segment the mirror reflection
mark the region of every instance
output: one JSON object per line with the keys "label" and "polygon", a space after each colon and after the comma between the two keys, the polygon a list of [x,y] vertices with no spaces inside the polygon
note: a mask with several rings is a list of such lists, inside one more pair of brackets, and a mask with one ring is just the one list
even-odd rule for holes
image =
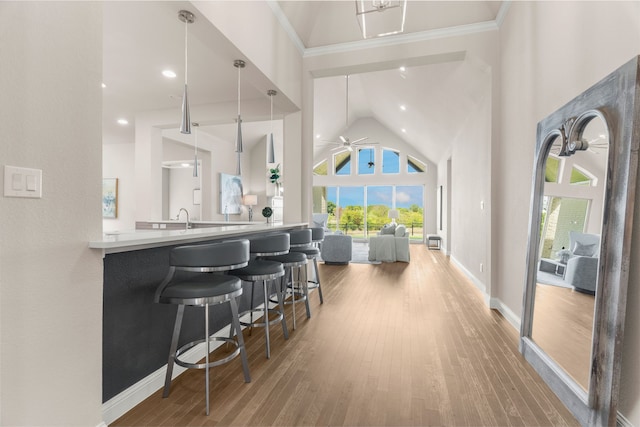
{"label": "mirror reflection", "polygon": [[561,137],[552,140],[546,160],[538,257],[532,330],[532,339],[570,375],[583,389],[588,390],[594,319],[595,295],[598,272],[609,144],[607,126],[599,116],[591,119],[576,136],[582,147],[569,156],[563,156]]}

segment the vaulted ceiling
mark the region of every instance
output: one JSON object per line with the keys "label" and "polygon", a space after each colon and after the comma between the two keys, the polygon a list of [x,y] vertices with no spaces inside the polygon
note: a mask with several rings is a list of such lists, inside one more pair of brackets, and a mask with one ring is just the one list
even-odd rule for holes
{"label": "vaulted ceiling", "polygon": [[[178,20],[177,13],[180,9],[197,10],[188,2],[114,2],[104,2],[104,61],[103,65],[104,91],[103,125],[105,142],[132,142],[134,137],[132,123],[140,111],[180,108],[184,75],[184,24]],[[427,158],[437,161],[447,149],[447,144],[455,134],[455,126],[474,106],[482,93],[477,89],[478,71],[462,58],[448,62],[413,66],[401,72],[397,68],[351,75],[349,92],[349,122],[365,117],[373,117],[412,145]],[[237,98],[237,70],[233,66],[233,60],[242,56],[214,27],[196,14],[196,23],[189,26],[189,96],[192,105],[227,102],[231,105]],[[355,14],[355,1],[271,1],[270,5],[275,14],[295,31],[296,42],[307,53],[320,49],[331,49],[349,44],[364,43]],[[408,0],[404,34],[431,32],[496,22],[503,1],[424,1]],[[346,130],[345,117],[345,76],[333,76],[316,79],[316,98],[314,102],[314,134],[322,135],[319,139],[334,139]],[[242,73],[242,100],[269,107],[266,91],[271,87],[268,81],[256,68],[247,67]],[[228,117],[213,118],[200,129],[222,138],[228,137],[217,125],[233,122],[234,114],[231,110]],[[256,126],[255,135],[250,132],[244,136],[249,146],[267,133]],[[288,101],[276,98],[276,113],[290,111],[294,107]],[[170,81],[160,74],[166,68],[172,68],[179,75]],[[129,119],[129,126],[117,125],[116,120],[121,117]],[[246,121],[264,120],[264,115],[260,117],[243,117]]]}

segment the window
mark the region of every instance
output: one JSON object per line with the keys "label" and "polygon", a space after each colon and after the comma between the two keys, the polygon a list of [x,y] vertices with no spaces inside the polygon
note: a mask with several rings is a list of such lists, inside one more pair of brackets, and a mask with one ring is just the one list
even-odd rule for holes
{"label": "window", "polygon": [[426,170],[426,166],[427,165],[422,162],[411,156],[407,156],[407,172],[410,173],[424,173]]}
{"label": "window", "polygon": [[372,148],[359,148],[358,151],[358,175],[369,175],[374,174],[375,170],[375,150]]}
{"label": "window", "polygon": [[314,175],[325,176],[327,175],[328,168],[328,164],[327,160],[324,160],[314,167],[313,172]]}
{"label": "window", "polygon": [[545,177],[545,182],[556,183],[558,182],[561,163],[560,159],[551,155],[549,155],[546,160]]}
{"label": "window", "polygon": [[399,212],[399,216],[398,223],[404,224],[410,233],[410,239],[422,240],[423,234],[423,221],[424,199],[424,186],[396,186],[395,199],[395,205]]}
{"label": "window", "polygon": [[554,259],[558,251],[565,248],[569,249],[570,240],[569,235],[570,231],[576,231],[583,232],[589,207],[589,200],[585,199],[554,197],[552,196],[545,196],[543,200],[543,207],[541,228],[542,236],[542,240],[541,257]]}
{"label": "window", "polygon": [[369,235],[374,235],[378,231],[386,224],[390,221],[388,217],[388,211],[393,208],[393,186],[367,186],[367,229]]}
{"label": "window", "polygon": [[371,235],[375,235],[383,226],[391,221],[388,216],[389,210],[394,208],[399,211],[398,223],[406,225],[411,241],[421,241],[423,237],[424,186],[420,185],[408,186],[388,186],[353,186],[327,187],[319,186],[313,187],[313,212],[328,213],[328,227],[332,230],[338,229],[356,239],[366,238]]}
{"label": "window", "polygon": [[355,237],[363,237],[364,233],[364,187],[337,187],[337,220],[340,228],[345,234],[349,234]]}
{"label": "window", "polygon": [[586,172],[575,166],[571,170],[570,183],[572,185],[583,185],[588,186],[592,185],[593,178]]}
{"label": "window", "polygon": [[335,175],[351,175],[351,151],[344,151],[334,155]]}
{"label": "window", "polygon": [[382,174],[395,174],[399,173],[400,167],[399,157],[399,152],[392,150],[387,149],[383,149],[382,156]]}

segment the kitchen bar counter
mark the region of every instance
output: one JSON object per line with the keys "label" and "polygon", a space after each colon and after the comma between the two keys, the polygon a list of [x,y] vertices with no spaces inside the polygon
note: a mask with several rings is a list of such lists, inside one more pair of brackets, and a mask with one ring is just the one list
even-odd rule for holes
{"label": "kitchen bar counter", "polygon": [[223,238],[239,237],[253,234],[293,229],[307,226],[307,223],[297,223],[289,224],[260,222],[235,224],[231,222],[211,223],[211,227],[203,227],[202,223],[198,223],[198,227],[187,230],[165,229],[149,229],[107,233],[103,234],[103,239],[89,242],[89,248],[103,249],[106,254],[180,244],[187,244],[208,241]]}
{"label": "kitchen bar counter", "polygon": [[[132,389],[144,388],[149,376],[166,365],[176,309],[174,305],[153,303],[155,291],[168,272],[171,248],[186,244],[209,243],[236,238],[247,238],[307,227],[307,223],[272,224],[258,222],[251,224],[236,224],[228,223],[218,226],[185,230],[140,230],[103,235],[103,239],[90,242],[89,247],[104,252],[103,288],[103,402],[116,401],[130,394]],[[202,338],[204,332],[202,311],[186,308],[180,344]],[[225,327],[229,322],[228,308],[211,311],[210,328],[212,333]],[[248,309],[251,284],[243,283],[244,292],[240,299],[240,311]],[[255,301],[263,299],[261,286],[255,289]]]}

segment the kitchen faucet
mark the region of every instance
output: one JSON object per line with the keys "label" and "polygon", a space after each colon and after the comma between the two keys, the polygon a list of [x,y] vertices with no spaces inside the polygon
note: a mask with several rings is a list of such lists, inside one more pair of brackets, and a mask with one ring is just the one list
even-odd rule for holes
{"label": "kitchen faucet", "polygon": [[180,214],[183,210],[186,214],[186,218],[187,217],[185,225],[185,231],[186,231],[190,228],[189,211],[184,208],[180,208],[180,209],[177,215],[176,220],[179,220],[180,218]]}

